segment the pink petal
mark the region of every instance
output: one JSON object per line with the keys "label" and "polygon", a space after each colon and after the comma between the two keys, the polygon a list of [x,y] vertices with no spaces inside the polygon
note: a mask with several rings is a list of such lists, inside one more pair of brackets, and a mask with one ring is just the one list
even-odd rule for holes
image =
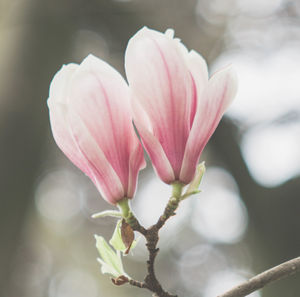
{"label": "pink petal", "polygon": [[[74,120],[70,124],[70,113],[68,109],[69,94],[70,84],[75,73],[78,69],[78,65],[70,64],[64,67],[57,73],[52,81],[50,88],[50,96],[48,100],[48,104],[50,112],[50,119],[53,135],[57,144],[70,160],[78,167],[90,177],[104,198],[110,203],[115,204],[116,198],[124,197],[124,191],[121,183],[118,177],[108,162],[91,137],[79,118],[73,114]],[[88,149],[86,154],[87,146]]]}
{"label": "pink petal", "polygon": [[68,99],[70,83],[74,74],[80,65],[71,63],[67,65],[63,65],[59,71],[54,76],[50,85],[48,103],[49,104],[50,102],[55,103],[59,102],[62,103],[66,103]]}
{"label": "pink petal", "polygon": [[128,87],[124,80],[111,66],[92,56],[88,56],[81,65],[70,64],[62,68],[55,76],[50,87],[50,95],[48,101],[51,125],[54,137],[58,145],[71,161],[89,176],[105,199],[113,205],[125,197],[131,198],[135,191],[137,181],[138,171],[145,166],[142,147],[133,129]]}
{"label": "pink petal", "polygon": [[[193,84],[188,68],[186,67],[185,54],[179,44],[178,40],[172,38],[169,31],[166,35],[156,31],[143,28],[130,40],[125,55],[125,65],[127,77],[134,97],[138,98],[140,105],[147,115],[151,124],[151,132],[144,130],[141,132],[138,124],[137,127],[142,137],[144,145],[149,154],[153,164],[159,174],[161,167],[158,150],[163,150],[173,169],[176,179],[179,175],[185,147],[190,128],[190,118]],[[170,173],[169,167],[166,171]]]}
{"label": "pink petal", "polygon": [[193,84],[193,98],[191,106],[191,114],[190,123],[192,127],[197,108],[197,102],[203,91],[206,87],[208,83],[208,71],[206,62],[200,54],[192,50],[192,51],[189,52],[187,59],[187,64],[189,69],[192,76]]}
{"label": "pink petal", "polygon": [[196,82],[198,91],[202,92],[203,90],[206,86],[208,82],[208,71],[206,62],[202,56],[200,54],[193,50],[191,50],[188,54],[187,62],[188,66],[189,69],[192,75],[195,82]]}
{"label": "pink petal", "polygon": [[72,112],[68,112],[67,117],[71,131],[71,132],[80,152],[84,157],[87,161],[90,171],[90,176],[93,181],[97,187],[99,191],[105,200],[112,204],[115,204],[121,199],[125,196],[124,189],[122,184],[118,176],[100,148],[81,119],[76,114]]}
{"label": "pink petal", "polygon": [[129,160],[131,153],[136,147],[140,145],[133,128],[129,97],[129,93],[127,84],[118,72],[106,63],[95,57],[90,55],[82,63],[72,79],[72,85],[70,95],[71,99],[68,105],[71,110],[78,115],[89,132],[92,138],[93,138],[120,179],[124,189],[127,189],[129,181]]}
{"label": "pink petal", "polygon": [[136,188],[138,176],[138,173],[141,169],[145,168],[146,164],[144,157],[144,153],[141,145],[137,145],[131,154],[129,160],[129,179],[127,192],[127,196],[128,198],[132,198],[134,196]]}
{"label": "pink petal", "polygon": [[53,79],[51,83],[48,101],[50,120],[51,127],[55,141],[59,147],[72,162],[84,172],[89,176],[89,169],[85,160],[78,149],[76,144],[70,132],[68,124],[66,118],[67,108],[65,104],[68,96],[68,90],[71,79],[74,73],[77,69],[79,65],[72,64],[66,65],[68,66],[63,66],[61,70],[57,72]]}
{"label": "pink petal", "polygon": [[192,179],[195,173],[197,164],[201,153],[220,121],[223,114],[235,96],[237,89],[237,79],[235,73],[231,67],[226,67],[213,75],[209,81],[208,85],[204,92],[198,91],[198,84],[197,87],[197,92],[200,96],[197,103],[197,110],[186,148],[182,168],[180,174],[180,180],[188,184]]}
{"label": "pink petal", "polygon": [[50,113],[49,111],[51,127],[54,139],[58,146],[64,153],[73,163],[75,165],[85,173],[85,174],[90,175],[90,171],[86,161],[79,150],[76,144],[70,131],[69,126],[66,119],[67,110],[64,105],[58,103],[50,107]]}
{"label": "pink petal", "polygon": [[162,180],[168,184],[175,180],[175,177],[173,169],[161,145],[158,140],[153,134],[151,130],[151,126],[147,115],[139,103],[138,99],[132,96],[132,103],[134,118],[134,122],[141,137],[144,147],[148,154],[153,164],[155,170],[157,174]]}

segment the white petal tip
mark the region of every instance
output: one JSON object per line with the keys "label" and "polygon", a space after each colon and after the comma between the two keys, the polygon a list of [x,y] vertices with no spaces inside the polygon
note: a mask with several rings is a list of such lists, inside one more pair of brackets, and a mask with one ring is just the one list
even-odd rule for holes
{"label": "white petal tip", "polygon": [[175,34],[175,30],[171,28],[168,28],[165,32],[165,34],[168,38],[173,39]]}
{"label": "white petal tip", "polygon": [[87,54],[89,55],[85,57],[81,63],[81,65],[84,64],[88,63],[92,63],[96,61],[99,61],[99,58],[98,58],[94,55],[91,53],[89,54]]}

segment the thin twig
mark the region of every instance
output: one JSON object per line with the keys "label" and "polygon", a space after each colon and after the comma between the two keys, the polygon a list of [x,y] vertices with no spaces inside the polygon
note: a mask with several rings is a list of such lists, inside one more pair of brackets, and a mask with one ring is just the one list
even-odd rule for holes
{"label": "thin twig", "polygon": [[138,281],[136,280],[130,279],[129,282],[130,285],[140,288],[147,288],[147,285],[143,282]]}
{"label": "thin twig", "polygon": [[146,245],[149,252],[149,258],[147,262],[147,271],[148,273],[145,278],[144,282],[140,282],[133,280],[130,281],[129,284],[142,288],[146,288],[154,293],[153,297],[177,297],[177,295],[173,295],[163,289],[161,285],[157,279],[155,273],[154,265],[155,259],[159,250],[157,247],[157,245],[159,238],[158,233],[165,223],[171,216],[175,215],[175,211],[179,204],[181,198],[181,194],[183,185],[179,183],[173,185],[173,193],[162,215],[158,220],[156,224],[146,229],[142,226],[140,224],[131,211],[127,215],[125,219],[127,223],[131,226],[134,231],[138,231],[145,237],[146,241]]}
{"label": "thin twig", "polygon": [[223,294],[217,297],[242,297],[246,296],[255,291],[262,288],[268,284],[275,281],[285,278],[294,274],[300,271],[300,256],[289,261],[283,263],[264,272],[239,285],[238,286]]}
{"label": "thin twig", "polygon": [[180,201],[179,199],[175,197],[171,197],[164,211],[163,215],[161,215],[159,219],[155,225],[155,226],[158,230],[158,231],[162,228],[165,223],[170,217],[175,215],[175,212],[178,206]]}
{"label": "thin twig", "polygon": [[158,229],[156,225],[151,226],[148,230],[147,228],[147,233],[145,237],[147,242],[146,245],[149,252],[149,258],[147,262],[147,269],[148,273],[144,280],[149,290],[150,290],[155,293],[153,296],[162,297],[178,297],[175,295],[173,295],[164,290],[159,282],[156,277],[155,272],[154,265],[155,259],[159,250],[157,247],[156,248],[159,239],[158,234],[159,229]]}

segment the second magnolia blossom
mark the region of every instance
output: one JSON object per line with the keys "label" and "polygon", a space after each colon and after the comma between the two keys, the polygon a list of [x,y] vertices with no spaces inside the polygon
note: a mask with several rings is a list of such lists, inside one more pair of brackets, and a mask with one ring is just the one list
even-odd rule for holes
{"label": "second magnolia blossom", "polygon": [[209,80],[206,62],[195,50],[189,52],[179,39],[173,38],[174,32],[168,29],[165,34],[144,27],[130,39],[125,56],[125,66],[131,92],[131,97],[135,124],[158,175],[166,183],[177,181],[187,184],[191,182],[195,174],[197,165],[202,151],[218,125],[225,111],[236,94],[237,86],[237,81],[235,73],[230,66],[217,71]]}
{"label": "second magnolia blossom", "polygon": [[80,65],[70,64],[62,67],[52,80],[48,102],[52,132],[57,144],[71,161],[90,177],[104,198],[111,204],[115,204],[124,198],[132,198],[135,192],[138,173],[145,165],[142,147],[133,129],[128,86],[119,73],[100,59],[90,55]]}

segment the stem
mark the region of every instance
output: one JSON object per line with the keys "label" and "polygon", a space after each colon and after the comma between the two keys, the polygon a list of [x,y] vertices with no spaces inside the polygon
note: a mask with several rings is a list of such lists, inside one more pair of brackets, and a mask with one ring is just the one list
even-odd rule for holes
{"label": "stem", "polygon": [[268,284],[275,281],[285,278],[294,274],[300,271],[300,256],[289,261],[283,263],[264,272],[237,286],[233,288],[229,291],[217,297],[242,297],[246,296],[255,291],[262,288]]}
{"label": "stem", "polygon": [[160,230],[165,223],[170,217],[174,215],[177,208],[181,199],[182,191],[184,184],[177,182],[172,184],[173,188],[172,195],[168,202],[167,206],[165,208],[164,212],[155,225],[152,226],[146,229],[140,225],[138,221],[135,217],[130,208],[128,199],[126,197],[117,204],[126,222],[130,225],[132,229],[141,233],[145,237],[146,241],[146,245],[149,252],[149,258],[147,262],[147,269],[148,273],[143,282],[136,281],[131,279],[128,283],[134,286],[141,288],[146,288],[154,293],[152,297],[177,297],[177,295],[173,295],[164,290],[157,279],[155,273],[154,265],[155,259],[159,250],[157,247],[157,245],[159,238],[158,234]]}
{"label": "stem", "polygon": [[143,282],[138,281],[131,279],[130,278],[129,283],[130,285],[140,288],[148,288],[146,284]]}
{"label": "stem", "polygon": [[139,232],[145,236],[147,232],[147,230],[142,226],[140,224],[132,212],[129,203],[129,199],[127,198],[123,198],[122,200],[117,203],[119,204],[117,204],[121,212],[123,217],[133,230]]}
{"label": "stem", "polygon": [[124,198],[117,203],[119,204],[117,204],[121,212],[123,217],[126,218],[128,217],[131,211],[130,209],[129,202],[128,198]]}
{"label": "stem", "polygon": [[172,197],[174,197],[178,199],[182,198],[181,197],[182,191],[184,185],[182,183],[178,182],[174,182],[172,185],[173,189],[172,190]]}
{"label": "stem", "polygon": [[181,200],[181,198],[183,187],[184,186],[182,183],[176,182],[172,184],[173,188],[172,192],[172,196],[169,200],[167,205],[162,216],[160,217],[155,226],[159,229],[158,230],[160,229],[171,216],[175,215],[175,211],[177,208]]}

